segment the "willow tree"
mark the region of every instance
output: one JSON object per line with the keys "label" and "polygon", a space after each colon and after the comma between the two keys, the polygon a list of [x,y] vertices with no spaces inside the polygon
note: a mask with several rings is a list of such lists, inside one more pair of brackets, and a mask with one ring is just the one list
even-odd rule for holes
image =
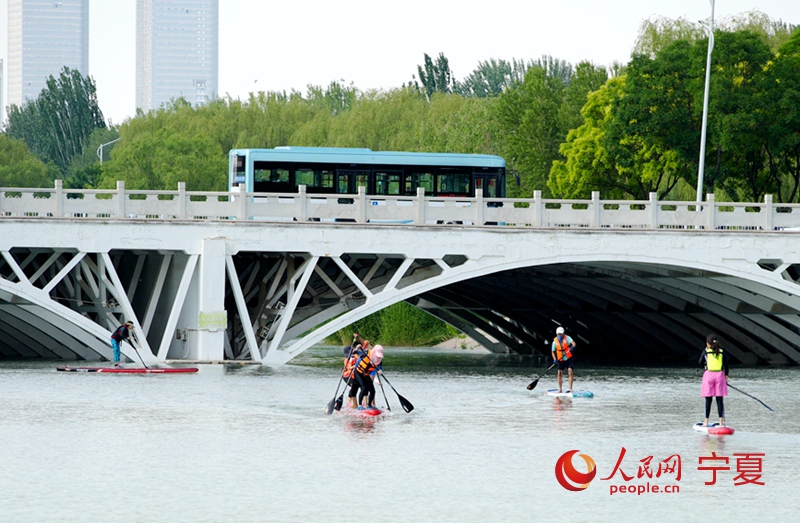
{"label": "willow tree", "polygon": [[95,83],[91,77],[82,75],[79,71],[65,67],[57,78],[51,75],[48,79],[44,88],[36,99],[28,101],[21,106],[11,105],[9,109],[7,133],[10,137],[22,139],[42,161],[55,163],[63,173],[67,173],[72,159],[80,156],[93,130],[99,128],[107,128],[97,100]]}

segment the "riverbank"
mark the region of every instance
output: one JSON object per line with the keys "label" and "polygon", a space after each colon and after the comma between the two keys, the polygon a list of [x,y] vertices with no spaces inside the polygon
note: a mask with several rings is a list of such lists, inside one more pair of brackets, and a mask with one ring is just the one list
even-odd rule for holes
{"label": "riverbank", "polygon": [[473,353],[483,353],[487,354],[492,353],[475,340],[467,336],[462,337],[455,337],[433,346],[432,348],[449,350],[466,351]]}

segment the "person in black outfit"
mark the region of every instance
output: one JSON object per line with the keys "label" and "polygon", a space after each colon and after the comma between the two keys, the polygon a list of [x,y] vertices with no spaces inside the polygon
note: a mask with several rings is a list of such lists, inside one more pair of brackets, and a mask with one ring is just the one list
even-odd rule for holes
{"label": "person in black outfit", "polygon": [[111,345],[113,350],[114,366],[118,367],[120,364],[120,343],[123,341],[128,341],[133,347],[131,340],[130,331],[133,327],[133,323],[129,321],[124,324],[119,326],[114,332],[111,337]]}

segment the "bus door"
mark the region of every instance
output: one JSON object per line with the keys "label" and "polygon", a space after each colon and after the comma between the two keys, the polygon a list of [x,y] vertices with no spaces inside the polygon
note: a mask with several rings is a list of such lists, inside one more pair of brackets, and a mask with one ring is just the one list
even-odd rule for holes
{"label": "bus door", "polygon": [[343,170],[337,170],[336,179],[336,192],[339,194],[357,194],[359,186],[363,186],[368,194],[370,193],[369,184],[370,171],[366,170]]}
{"label": "bus door", "polygon": [[[336,193],[341,194],[356,194],[359,186],[364,186],[369,194],[369,179],[370,171],[366,170],[356,170],[350,169],[346,170],[338,169],[336,175]],[[344,204],[354,204],[354,198],[339,198],[337,203]],[[338,218],[336,221],[340,221]]]}
{"label": "bus door", "polygon": [[484,198],[495,198],[499,196],[499,176],[494,174],[474,174],[475,187],[475,191],[472,197],[480,193]]}

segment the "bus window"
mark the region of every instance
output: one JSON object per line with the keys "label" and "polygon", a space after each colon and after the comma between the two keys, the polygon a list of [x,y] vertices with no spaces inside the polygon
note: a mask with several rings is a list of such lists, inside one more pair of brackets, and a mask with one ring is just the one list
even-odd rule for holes
{"label": "bus window", "polygon": [[375,170],[375,194],[380,195],[399,195],[401,187],[401,175],[399,172],[381,171]]}
{"label": "bus window", "polygon": [[349,194],[349,174],[345,172],[338,172],[337,175],[337,179],[336,192],[340,194]]}
{"label": "bus window", "polygon": [[491,198],[502,197],[499,192],[498,175],[490,175],[478,174],[476,173],[474,178],[476,187],[474,196],[478,194],[482,194],[485,197]]}
{"label": "bus window", "polygon": [[493,176],[489,176],[487,180],[486,187],[486,197],[494,198],[498,196],[497,191],[497,177]]}
{"label": "bus window", "polygon": [[354,194],[357,190],[356,186],[364,186],[369,193],[369,189],[368,180],[369,182],[370,171],[364,170],[339,169],[336,174],[337,178],[337,193],[342,194]]}
{"label": "bus window", "polygon": [[277,165],[266,162],[255,162],[254,167],[254,192],[287,192],[290,190],[289,183],[289,170],[288,166]]}
{"label": "bus window", "polygon": [[358,187],[364,187],[366,193],[369,193],[369,178],[370,174],[367,172],[360,172],[355,174],[356,192]]}
{"label": "bus window", "polygon": [[334,172],[330,169],[322,167],[299,167],[295,169],[295,188],[300,185],[306,185],[309,193],[328,193],[333,192],[334,182]]}
{"label": "bus window", "polygon": [[432,194],[434,189],[434,185],[433,181],[434,177],[432,173],[420,173],[415,177],[417,178],[416,183],[417,188],[421,187],[425,189],[426,194]]}
{"label": "bus window", "polygon": [[469,195],[470,175],[468,172],[460,172],[455,169],[450,170],[440,169],[437,179],[436,195],[455,196],[465,196]]}
{"label": "bus window", "polygon": [[424,188],[426,194],[434,194],[434,177],[433,173],[427,170],[427,168],[421,168],[424,170],[417,170],[409,172],[407,170],[406,179],[406,195],[416,195],[417,189],[420,188]]}
{"label": "bus window", "polygon": [[304,185],[310,187],[315,185],[315,173],[313,169],[307,169],[299,168],[295,170],[295,186]]}

